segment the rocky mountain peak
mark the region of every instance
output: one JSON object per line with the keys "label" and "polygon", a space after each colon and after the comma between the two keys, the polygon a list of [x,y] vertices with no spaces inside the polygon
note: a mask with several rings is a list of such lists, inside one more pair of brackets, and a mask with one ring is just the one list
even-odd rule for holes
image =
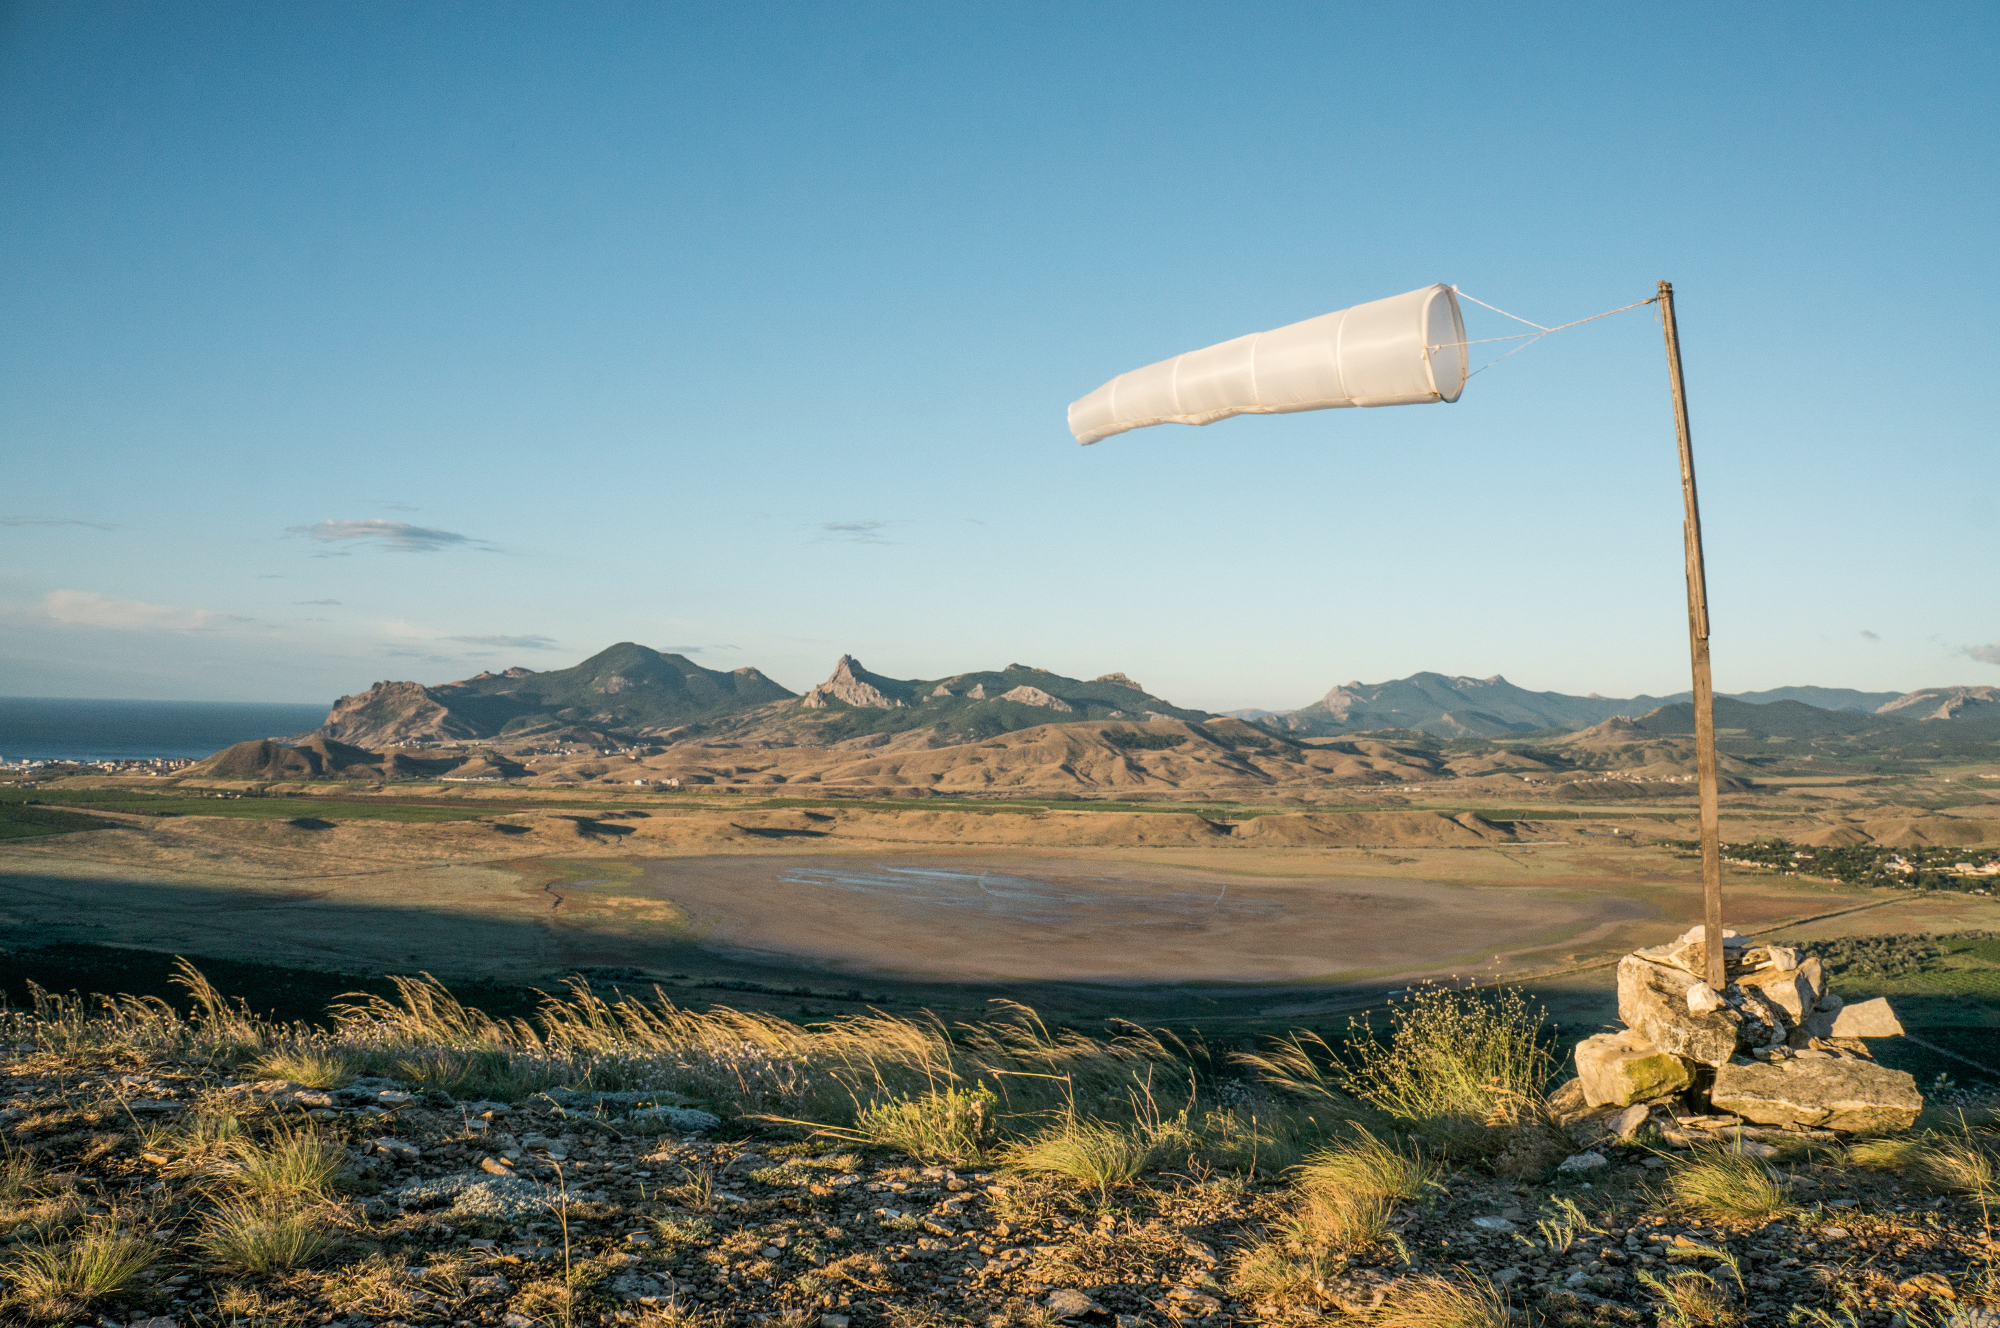
{"label": "rocky mountain peak", "polygon": [[843,654],[829,679],[811,689],[800,698],[800,704],[806,708],[823,709],[833,700],[862,709],[891,709],[905,707],[906,701],[891,696],[876,683],[886,680],[871,674],[851,655]]}

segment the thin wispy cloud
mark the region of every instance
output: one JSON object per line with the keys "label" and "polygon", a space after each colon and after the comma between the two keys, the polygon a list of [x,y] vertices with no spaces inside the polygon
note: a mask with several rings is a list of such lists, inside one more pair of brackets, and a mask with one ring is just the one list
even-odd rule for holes
{"label": "thin wispy cloud", "polygon": [[509,649],[550,650],[557,648],[556,638],[539,635],[462,635],[445,638],[450,640],[469,644]]}
{"label": "thin wispy cloud", "polygon": [[81,527],[105,531],[117,529],[114,525],[71,518],[41,518],[21,516],[0,517],[0,526],[13,527]]}
{"label": "thin wispy cloud", "polygon": [[287,533],[302,534],[318,542],[330,544],[365,542],[392,552],[415,553],[434,552],[457,547],[490,548],[486,543],[457,532],[380,519],[353,519],[349,520],[326,520],[311,526],[290,527]]}
{"label": "thin wispy cloud", "polygon": [[397,502],[379,504],[386,510],[393,510],[405,512],[413,512],[421,510],[418,506]]}
{"label": "thin wispy cloud", "polygon": [[307,601],[294,601],[294,605],[305,606],[339,606],[342,602],[336,599],[327,598]]}
{"label": "thin wispy cloud", "polygon": [[1975,660],[1991,664],[2000,665],[2000,641],[1990,644],[1969,646],[1964,648],[1962,653]]}
{"label": "thin wispy cloud", "polygon": [[43,610],[50,619],[62,624],[130,631],[197,631],[250,622],[250,618],[206,610],[116,598],[89,591],[58,590],[48,593],[43,602]]}
{"label": "thin wispy cloud", "polygon": [[1862,629],[1859,634],[1864,639],[1871,641],[1879,641],[1882,639],[1880,635],[1873,631],[1868,629]]}
{"label": "thin wispy cloud", "polygon": [[827,522],[818,526],[819,534],[814,542],[835,541],[874,544],[895,543],[883,537],[881,533],[894,523],[884,520],[866,519],[862,520]]}

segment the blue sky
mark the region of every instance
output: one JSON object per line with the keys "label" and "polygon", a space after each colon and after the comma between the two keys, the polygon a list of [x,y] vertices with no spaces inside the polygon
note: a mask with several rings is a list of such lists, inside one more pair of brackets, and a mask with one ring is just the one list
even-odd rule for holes
{"label": "blue sky", "polygon": [[[1025,663],[1085,677],[1119,669],[1182,705],[1295,707],[1336,684],[1432,669],[1579,693],[1675,692],[1687,684],[1674,441],[1658,329],[1644,309],[1559,335],[1472,380],[1461,403],[1157,427],[1079,449],[1064,428],[1066,404],[1118,372],[1212,342],[1439,281],[1544,323],[1596,313],[1676,282],[1708,536],[1718,685],[1730,691],[1803,683],[1882,690],[2000,679],[2000,456],[1992,420],[1996,113],[1992,6],[702,5],[106,4],[0,7],[0,694],[321,701],[389,677],[438,682],[487,668],[563,666],[625,638],[807,687],[844,651],[898,677]],[[1517,330],[1481,314],[1473,337]]]}

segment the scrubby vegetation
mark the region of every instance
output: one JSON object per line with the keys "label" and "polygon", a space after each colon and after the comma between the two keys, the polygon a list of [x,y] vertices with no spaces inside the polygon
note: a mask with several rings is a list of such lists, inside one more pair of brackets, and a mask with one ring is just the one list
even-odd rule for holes
{"label": "scrubby vegetation", "polygon": [[1520,994],[1426,989],[1337,1040],[1306,1031],[1234,1057],[1128,1025],[1097,1036],[1050,1028],[1019,1006],[972,1026],[870,1014],[810,1026],[724,1008],[693,1012],[654,995],[603,997],[580,978],[525,1020],[488,1017],[427,977],[396,980],[396,997],[355,997],[312,1025],[255,1019],[186,968],[191,1016],[149,998],[51,998],[0,1014],[0,1323],[128,1322],[161,1313],[185,1328],[381,1323],[503,1325],[769,1323],[1026,1328],[1065,1318],[1139,1326],[1314,1323],[1345,1315],[1408,1328],[1591,1324],[1928,1323],[2000,1300],[1987,1266],[1996,1170],[1990,1116],[1972,1112],[1899,1139],[1797,1144],[1779,1152],[1600,1140],[1589,1153],[1554,1123],[1545,1096],[1558,1062],[1539,1015]]}
{"label": "scrubby vegetation", "polygon": [[[1989,891],[2000,887],[2000,875],[1981,870],[2000,861],[2000,850],[1987,848],[1933,847],[1894,848],[1873,844],[1849,846],[1802,846],[1777,837],[1746,842],[1723,844],[1723,857],[1734,865],[1759,867],[1784,874],[1828,878],[1848,884],[1924,890]],[[1683,856],[1693,856],[1697,845],[1675,841]]]}

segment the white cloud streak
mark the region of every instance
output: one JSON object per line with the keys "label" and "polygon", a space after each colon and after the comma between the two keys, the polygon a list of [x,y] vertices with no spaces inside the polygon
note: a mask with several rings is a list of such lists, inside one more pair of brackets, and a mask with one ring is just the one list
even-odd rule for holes
{"label": "white cloud streak", "polygon": [[485,543],[456,532],[379,519],[355,519],[351,520],[326,520],[311,526],[290,527],[287,533],[302,534],[322,543],[369,542],[392,552],[414,553],[433,552],[456,547],[489,548]]}
{"label": "white cloud streak", "polygon": [[557,642],[555,638],[539,635],[461,635],[444,638],[450,640],[475,645],[510,649],[551,650],[556,648]]}
{"label": "white cloud streak", "polygon": [[222,614],[211,611],[115,598],[88,591],[56,590],[46,596],[42,607],[48,617],[61,624],[130,631],[195,631],[251,621],[236,615]]}

